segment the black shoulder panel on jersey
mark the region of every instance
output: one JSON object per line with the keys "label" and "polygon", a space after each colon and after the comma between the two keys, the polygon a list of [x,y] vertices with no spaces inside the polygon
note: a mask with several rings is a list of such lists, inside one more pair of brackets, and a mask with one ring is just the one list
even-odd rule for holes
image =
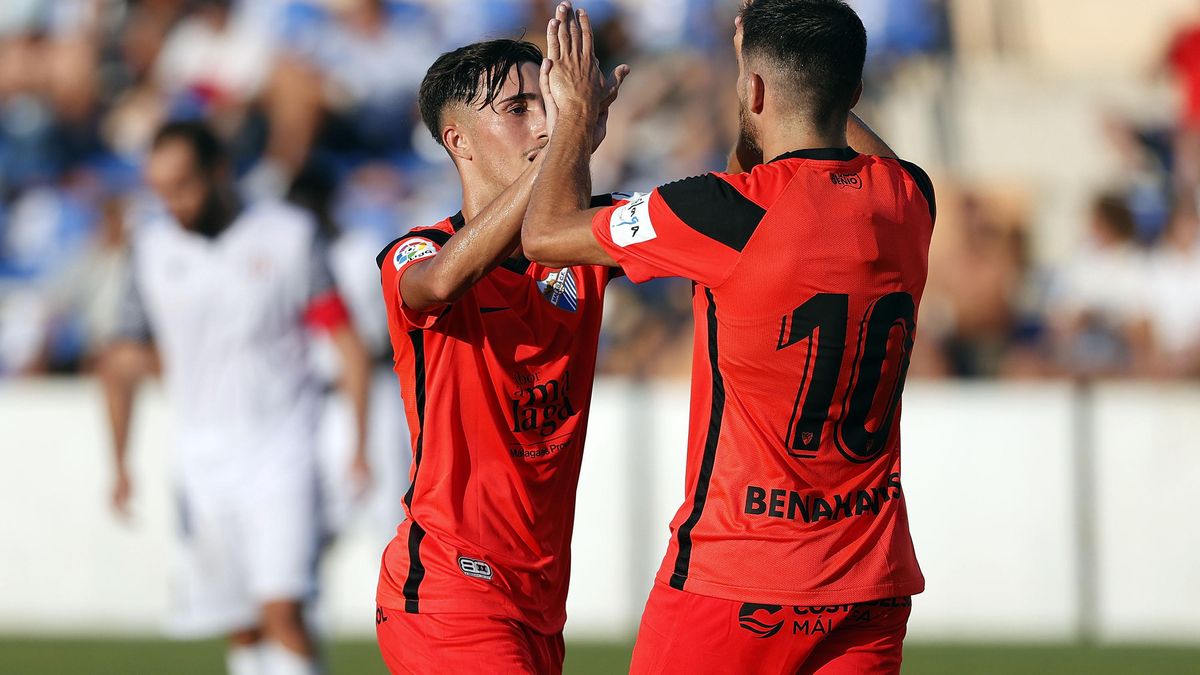
{"label": "black shoulder panel on jersey", "polygon": [[764,209],[738,192],[732,185],[713,174],[707,174],[674,182],[659,188],[659,193],[664,201],[677,217],[694,230],[741,253],[766,213]]}
{"label": "black shoulder panel on jersey", "polygon": [[431,228],[411,231],[393,240],[385,246],[376,258],[377,266],[382,270],[383,263],[386,259],[389,252],[397,243],[403,240],[416,237],[422,237],[430,240],[434,242],[439,246],[444,246],[451,236],[450,234],[438,229]]}
{"label": "black shoulder panel on jersey", "polygon": [[933,184],[927,173],[917,165],[902,159],[898,159],[898,162],[913,179],[923,195],[926,199],[929,207],[931,217],[931,221],[936,221],[936,204]]}
{"label": "black shoulder panel on jersey", "polygon": [[610,192],[609,194],[595,195],[591,197],[589,205],[590,208],[605,207],[612,206],[614,202],[612,194]]}

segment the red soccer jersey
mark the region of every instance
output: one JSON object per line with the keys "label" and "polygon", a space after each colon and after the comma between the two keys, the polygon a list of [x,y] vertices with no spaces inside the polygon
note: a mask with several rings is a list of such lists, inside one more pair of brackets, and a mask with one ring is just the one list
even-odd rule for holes
{"label": "red soccer jersey", "polygon": [[673,183],[600,212],[593,222],[594,235],[634,282],[675,275],[693,280],[695,336],[685,501],[672,522],[672,539],[658,578],[676,588],[714,597],[780,604],[852,603],[919,593],[925,585],[912,547],[900,477],[900,398],[915,330],[916,312],[925,283],[934,212],[932,185],[919,167],[901,161],[858,155],[848,148],[795,151],[741,175],[710,174]]}
{"label": "red soccer jersey", "polygon": [[512,617],[545,634],[563,629],[575,500],[594,373],[604,291],[612,269],[586,266],[558,270],[510,259],[484,277],[453,305],[422,314],[404,306],[399,291],[400,278],[413,262],[433,256],[463,223],[461,214],[432,227],[414,230],[389,245],[379,258],[389,329],[414,449],[410,488],[403,499],[407,518],[384,553],[376,601],[382,606],[412,613],[471,613]]}

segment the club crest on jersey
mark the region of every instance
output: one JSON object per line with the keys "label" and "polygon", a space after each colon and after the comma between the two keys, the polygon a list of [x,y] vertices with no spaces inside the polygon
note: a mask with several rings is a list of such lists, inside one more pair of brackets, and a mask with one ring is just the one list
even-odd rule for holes
{"label": "club crest on jersey", "polygon": [[433,242],[428,239],[418,237],[407,240],[402,245],[397,248],[393,258],[393,262],[396,270],[398,271],[408,264],[418,260],[432,256],[437,253],[437,249]]}
{"label": "club crest on jersey", "polygon": [[562,270],[550,271],[543,279],[538,281],[538,287],[542,294],[551,304],[564,310],[574,312],[578,307],[578,291],[575,273],[570,267]]}
{"label": "club crest on jersey", "polygon": [[657,235],[650,218],[649,207],[649,195],[641,193],[635,193],[630,196],[629,201],[615,210],[610,219],[610,236],[615,244],[622,247],[655,239]]}

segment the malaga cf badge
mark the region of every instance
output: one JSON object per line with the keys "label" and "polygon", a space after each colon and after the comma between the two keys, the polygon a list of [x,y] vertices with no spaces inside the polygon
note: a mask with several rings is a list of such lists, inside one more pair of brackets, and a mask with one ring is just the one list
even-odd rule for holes
{"label": "malaga cf badge", "polygon": [[575,312],[578,306],[578,296],[577,285],[574,272],[569,268],[550,272],[541,280],[537,282],[544,297],[555,306],[565,310]]}

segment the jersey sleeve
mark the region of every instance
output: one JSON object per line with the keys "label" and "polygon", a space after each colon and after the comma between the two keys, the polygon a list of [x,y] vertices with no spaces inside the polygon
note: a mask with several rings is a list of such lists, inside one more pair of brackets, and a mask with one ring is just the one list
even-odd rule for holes
{"label": "jersey sleeve", "polygon": [[444,312],[447,308],[439,307],[422,312],[411,309],[404,304],[400,289],[401,279],[413,263],[435,256],[450,238],[450,233],[437,229],[423,229],[412,231],[390,243],[377,257],[377,263],[380,267],[382,288],[388,313],[394,316],[401,326],[408,330],[430,328]]}
{"label": "jersey sleeve", "polygon": [[332,331],[350,322],[350,314],[338,290],[330,264],[330,248],[326,239],[319,236],[313,242],[308,269],[308,285],[304,315],[304,322],[310,327],[327,331]]}
{"label": "jersey sleeve", "polygon": [[683,277],[709,287],[718,286],[728,278],[739,261],[741,253],[765,215],[766,209],[745,194],[744,178],[714,173],[679,181],[657,188],[649,193],[635,193],[598,212],[592,222],[593,233],[599,243],[616,261],[627,276],[636,283],[662,277]]}
{"label": "jersey sleeve", "polygon": [[116,307],[116,318],[113,335],[114,339],[141,342],[150,342],[152,338],[151,324],[149,318],[136,274],[134,262],[131,258],[127,263]]}
{"label": "jersey sleeve", "polygon": [[926,172],[919,166],[911,162],[902,159],[898,159],[899,164],[912,179],[927,203],[930,216],[931,222],[936,222],[937,210],[934,188],[932,181]]}

